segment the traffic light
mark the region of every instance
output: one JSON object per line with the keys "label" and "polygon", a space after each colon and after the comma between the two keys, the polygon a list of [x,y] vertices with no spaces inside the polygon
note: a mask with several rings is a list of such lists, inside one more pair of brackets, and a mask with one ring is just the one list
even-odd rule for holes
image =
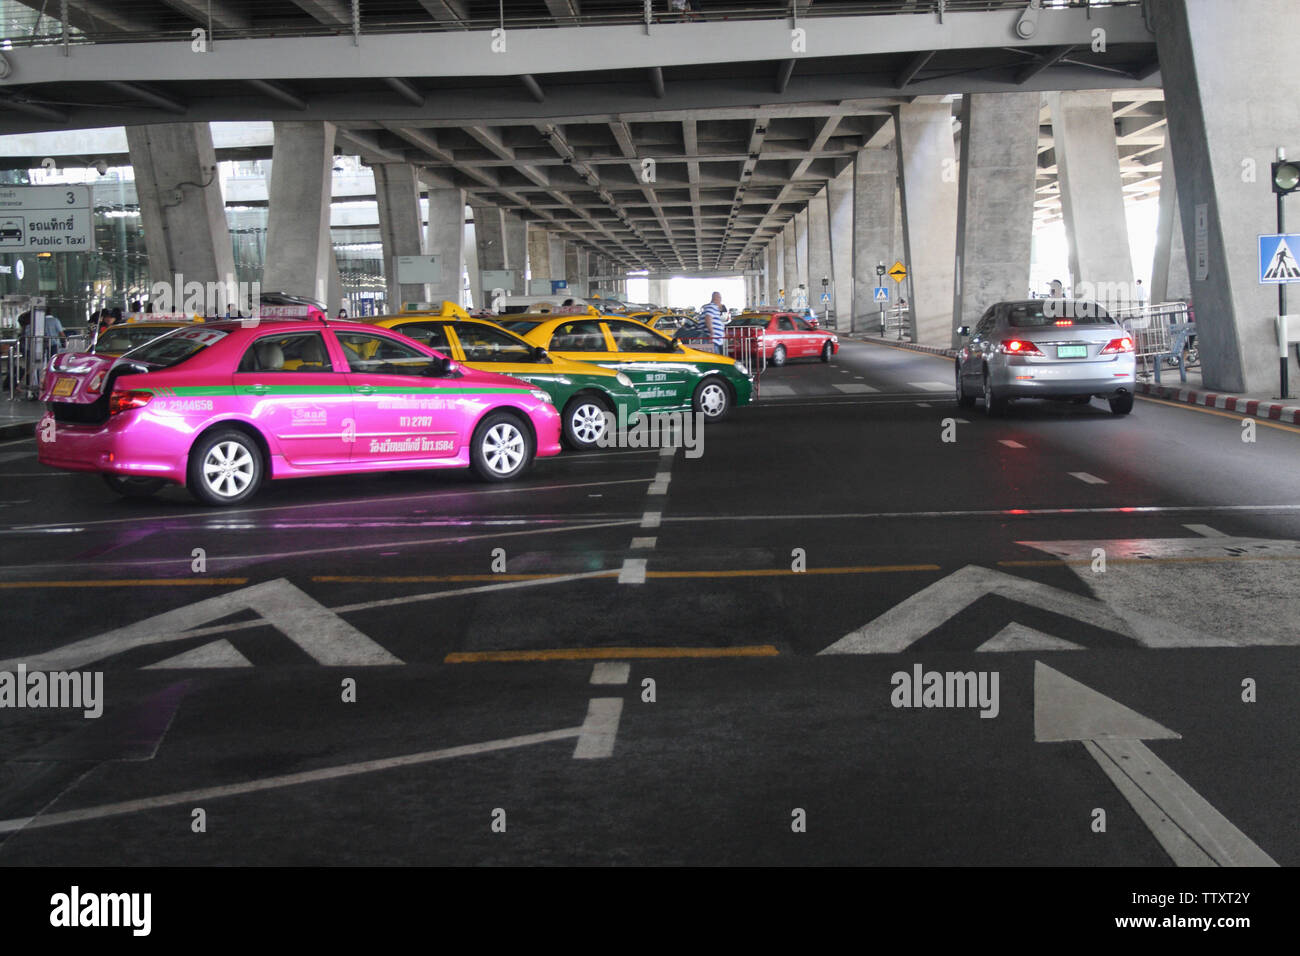
{"label": "traffic light", "polygon": [[1286,195],[1300,188],[1300,164],[1293,161],[1277,161],[1272,164],[1272,187],[1274,192],[1280,195]]}

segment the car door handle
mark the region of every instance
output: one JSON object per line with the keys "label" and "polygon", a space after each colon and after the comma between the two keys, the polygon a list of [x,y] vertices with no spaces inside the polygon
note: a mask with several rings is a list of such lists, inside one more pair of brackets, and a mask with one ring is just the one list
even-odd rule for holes
{"label": "car door handle", "polygon": [[356,387],[356,391],[361,394],[366,395],[371,395],[376,391],[375,387],[370,385],[361,385]]}
{"label": "car door handle", "polygon": [[253,393],[259,395],[264,395],[268,393],[270,389],[269,385],[255,384],[250,387],[250,389]]}

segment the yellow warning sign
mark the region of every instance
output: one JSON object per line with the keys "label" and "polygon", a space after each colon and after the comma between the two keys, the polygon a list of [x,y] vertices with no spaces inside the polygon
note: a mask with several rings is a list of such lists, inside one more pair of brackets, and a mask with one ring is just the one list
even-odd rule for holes
{"label": "yellow warning sign", "polygon": [[900,282],[907,277],[907,269],[901,261],[896,261],[887,273],[895,282]]}

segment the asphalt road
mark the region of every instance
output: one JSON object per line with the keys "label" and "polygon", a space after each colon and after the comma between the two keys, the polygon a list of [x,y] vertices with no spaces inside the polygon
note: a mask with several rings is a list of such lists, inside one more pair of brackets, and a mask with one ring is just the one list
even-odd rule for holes
{"label": "asphalt road", "polygon": [[[1240,418],[1140,399],[1131,417],[1113,417],[1105,407],[1020,403],[1002,420],[954,407],[950,361],[877,345],[846,343],[834,363],[797,362],[763,375],[759,402],[706,431],[700,457],[637,448],[541,461],[524,481],[502,489],[452,472],[280,481],[240,510],[199,509],[179,488],[142,502],[117,499],[95,478],[40,470],[31,440],[0,444],[0,672],[19,666],[104,672],[104,716],[0,707],[0,864],[675,863],[1167,865],[1196,857],[1300,863],[1300,624],[1300,429],[1259,423],[1247,443]],[[895,706],[896,683],[914,669],[998,677],[996,697],[955,706]]]}

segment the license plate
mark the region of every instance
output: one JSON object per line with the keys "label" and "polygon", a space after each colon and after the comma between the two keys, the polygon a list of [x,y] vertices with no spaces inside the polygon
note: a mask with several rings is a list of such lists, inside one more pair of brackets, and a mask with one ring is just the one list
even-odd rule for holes
{"label": "license plate", "polygon": [[76,384],[76,378],[67,376],[58,378],[51,393],[53,397],[67,397],[72,395]]}
{"label": "license plate", "polygon": [[1057,346],[1057,358],[1082,358],[1087,357],[1088,351],[1086,345],[1071,345],[1067,346]]}

